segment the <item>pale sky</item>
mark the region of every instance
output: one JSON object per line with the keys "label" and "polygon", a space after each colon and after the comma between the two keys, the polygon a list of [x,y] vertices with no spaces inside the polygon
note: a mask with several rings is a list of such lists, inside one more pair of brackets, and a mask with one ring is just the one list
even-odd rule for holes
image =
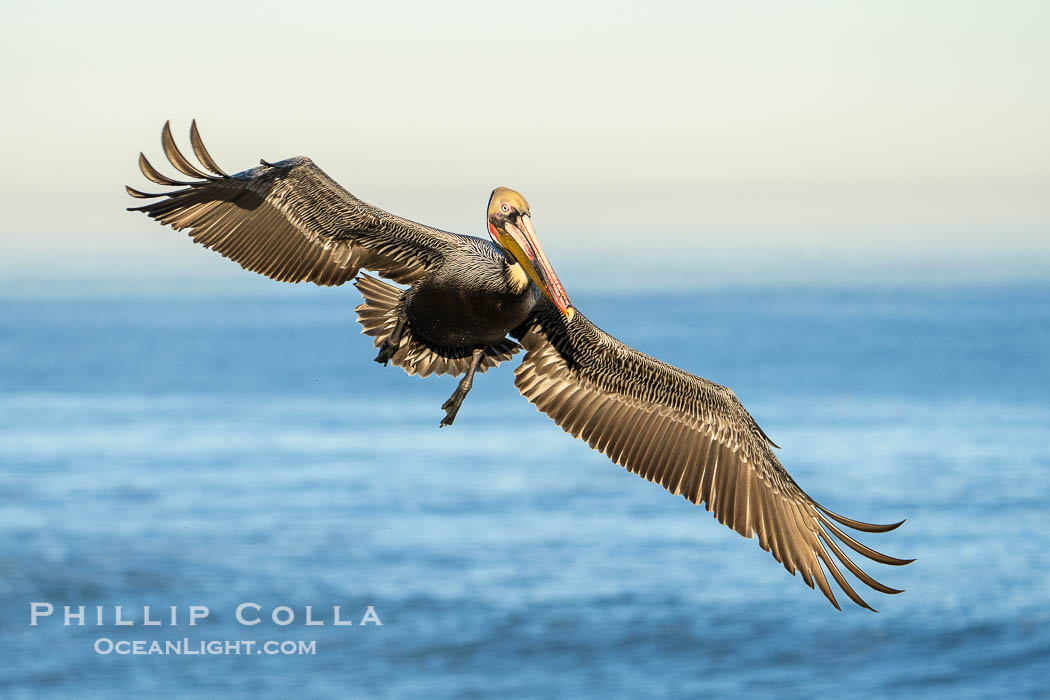
{"label": "pale sky", "polygon": [[1050,276],[1050,2],[545,2],[496,3],[214,2],[5,4],[0,80],[4,98],[0,178],[0,287],[136,285],[151,278],[235,287],[249,274],[139,215],[125,213],[124,183],[148,190],[134,163],[141,149],[160,167],[159,129],[169,117],[182,144],[194,116],[210,150],[227,172],[298,154],[308,155],[353,193],[397,214],[455,231],[481,235],[487,194],[497,184],[518,188],[531,202],[538,234],[567,286],[617,287],[779,283],[1023,281]]}

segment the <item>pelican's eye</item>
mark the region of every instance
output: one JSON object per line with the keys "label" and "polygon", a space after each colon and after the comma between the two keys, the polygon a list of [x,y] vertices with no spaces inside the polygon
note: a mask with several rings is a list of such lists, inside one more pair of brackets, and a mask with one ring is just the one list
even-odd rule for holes
{"label": "pelican's eye", "polygon": [[507,213],[508,213],[510,209],[507,203],[505,202],[501,204],[501,208],[502,212]]}

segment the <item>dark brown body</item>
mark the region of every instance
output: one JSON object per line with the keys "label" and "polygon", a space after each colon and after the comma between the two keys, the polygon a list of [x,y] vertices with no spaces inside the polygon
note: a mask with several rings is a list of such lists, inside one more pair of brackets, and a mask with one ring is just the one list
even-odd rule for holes
{"label": "dark brown body", "polygon": [[538,290],[527,282],[515,292],[514,275],[506,257],[487,241],[476,239],[478,243],[457,251],[439,268],[405,292],[404,310],[408,327],[414,336],[436,346],[466,350],[496,345],[502,341],[510,331],[525,322],[531,314],[539,298]]}

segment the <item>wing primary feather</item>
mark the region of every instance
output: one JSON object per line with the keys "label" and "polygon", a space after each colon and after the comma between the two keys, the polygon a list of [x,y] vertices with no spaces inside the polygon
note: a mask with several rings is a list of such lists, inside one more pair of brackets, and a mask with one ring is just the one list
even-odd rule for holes
{"label": "wing primary feather", "polygon": [[191,146],[196,156],[206,168],[215,174],[224,177],[229,175],[220,168],[205,147],[199,133],[195,119],[191,120],[190,134]]}
{"label": "wing primary feather", "polygon": [[142,199],[157,198],[165,196],[167,195],[164,193],[146,193],[135,189],[129,186],[125,186],[127,194],[133,197]]}
{"label": "wing primary feather", "polygon": [[171,134],[170,120],[165,123],[162,132],[162,146],[165,154],[174,167],[184,174],[194,177],[199,177],[206,180],[215,180],[215,177],[204,172],[192,165],[178,149]]}
{"label": "wing primary feather", "polygon": [[833,591],[828,582],[821,568],[818,563],[814,576],[818,587],[825,596],[837,610],[841,611],[840,605],[837,601]]}
{"label": "wing primary feather", "polygon": [[151,165],[143,153],[140,153],[139,160],[139,166],[141,171],[146,178],[157,184],[173,186],[191,186],[199,184],[199,182],[183,181],[175,180],[164,175]]}
{"label": "wing primary feather", "polygon": [[820,523],[845,544],[855,551],[877,562],[884,564],[898,566],[906,565],[913,562],[915,559],[900,559],[883,554],[864,545],[843,532],[833,524],[825,519]]}
{"label": "wing primary feather", "polygon": [[815,551],[817,555],[825,565],[839,586],[854,603],[873,612],[879,612],[872,607],[860,596],[856,592],[834,564],[834,562],[823,548],[818,543]]}
{"label": "wing primary feather", "polygon": [[[781,555],[778,559],[789,573],[793,574],[798,567],[794,553],[798,540],[788,528],[783,510],[774,507],[769,517],[776,536],[776,540],[780,543],[780,549]],[[771,498],[775,499],[780,497],[772,496]]]}
{"label": "wing primary feather", "polygon": [[[818,539],[818,534],[821,532],[814,513],[803,513],[803,504],[791,499],[790,504],[792,509],[797,517],[791,519],[793,523],[802,536],[812,556],[819,558],[844,593],[856,604],[867,609],[877,612],[860,597],[841,573]],[[819,568],[819,564],[814,560],[815,567]],[[814,527],[808,527],[811,521]]]}
{"label": "wing primary feather", "polygon": [[749,538],[753,535],[751,506],[752,476],[752,470],[749,464],[744,463],[739,466],[741,471],[737,478],[736,489],[736,504],[737,522],[734,528],[743,536]]}
{"label": "wing primary feather", "polygon": [[887,594],[898,594],[904,591],[901,589],[894,589],[879,582],[866,573],[841,550],[832,538],[821,532],[818,536],[852,574],[868,586],[877,591]]}
{"label": "wing primary feather", "polygon": [[771,553],[778,562],[781,558],[780,551],[780,543],[777,539],[775,530],[772,525],[770,518],[771,505],[769,492],[765,489],[760,489],[756,491],[758,503],[758,518],[760,523],[759,538],[760,546]]}
{"label": "wing primary feather", "polygon": [[[785,527],[789,527],[795,534],[791,539],[791,546],[796,547],[800,550],[801,560],[797,563],[800,569],[807,568],[812,575],[818,587],[836,609],[841,610],[840,606],[819,562],[818,557],[826,561],[827,556],[811,530],[805,526],[805,517],[800,511],[798,503],[790,498],[784,498],[785,507],[782,518],[777,520],[783,520]],[[834,568],[833,564],[829,564],[828,568],[837,582],[841,576]]]}
{"label": "wing primary feather", "polygon": [[814,505],[824,514],[843,525],[859,531],[874,533],[883,533],[892,531],[901,526],[907,520],[902,520],[898,522],[884,525],[880,524],[873,524],[855,520],[845,517],[829,510],[814,501]]}
{"label": "wing primary feather", "polygon": [[730,450],[725,445],[720,445],[720,453],[719,462],[721,466],[716,475],[717,493],[717,504],[714,504],[716,514],[721,523],[735,530],[735,520],[736,516],[735,505],[735,479],[737,470],[730,460]]}

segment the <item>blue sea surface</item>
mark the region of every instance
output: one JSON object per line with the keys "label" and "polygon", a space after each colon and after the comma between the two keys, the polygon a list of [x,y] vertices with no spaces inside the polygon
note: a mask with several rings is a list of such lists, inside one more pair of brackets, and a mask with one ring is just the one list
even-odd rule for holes
{"label": "blue sea surface", "polygon": [[[709,513],[613,465],[540,415],[512,386],[514,361],[479,377],[453,428],[437,429],[453,378],[416,379],[372,362],[375,350],[355,323],[356,290],[275,287],[269,296],[182,299],[0,300],[0,697],[425,697],[1039,697],[1050,693],[1050,286],[843,290],[759,289],[573,298],[604,329],[650,354],[730,387],[781,449],[779,457],[804,489],[830,509],[869,522],[909,521],[896,532],[860,538],[878,550],[918,561],[900,569],[866,562],[876,578],[907,592],[891,597],[857,586],[879,615],[844,603],[840,613],[751,542],[718,524]],[[314,654],[140,655],[96,652],[101,641],[315,641]],[[258,604],[259,625],[241,625],[234,612],[244,601]],[[63,625],[63,605],[86,606],[85,625]],[[30,625],[31,602],[50,602],[56,613]],[[295,622],[279,626],[269,616],[279,605],[291,607]],[[209,616],[189,627],[189,608],[207,605]],[[359,624],[370,605],[383,625]],[[144,625],[144,605],[165,624]],[[334,605],[352,626],[332,625]],[[306,605],[324,625],[304,625]],[[114,605],[133,625],[114,625]]]}

